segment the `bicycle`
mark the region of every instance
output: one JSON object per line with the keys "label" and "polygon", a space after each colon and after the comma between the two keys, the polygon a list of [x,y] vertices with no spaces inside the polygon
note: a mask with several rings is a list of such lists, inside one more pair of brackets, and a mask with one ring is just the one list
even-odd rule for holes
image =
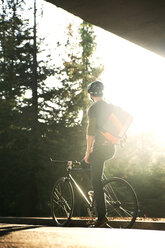
{"label": "bicycle", "polygon": [[[52,191],[51,196],[51,208],[52,216],[57,226],[68,226],[71,220],[73,214],[74,202],[74,190],[75,188],[79,191],[80,195],[84,200],[87,206],[87,209],[91,219],[91,223],[96,220],[97,215],[97,211],[95,207],[94,195],[94,191],[89,191],[87,197],[75,180],[72,175],[71,176],[72,171],[78,171],[87,169],[91,168],[85,168],[81,167],[81,163],[76,161],[63,161],[55,160],[51,159],[51,162],[64,164],[67,172],[67,176],[59,178],[55,184]],[[105,202],[106,210],[106,215],[108,222],[106,223],[107,227],[116,228],[131,228],[135,222],[137,216],[138,210],[138,202],[136,194],[134,190],[130,184],[125,180],[118,177],[114,177],[107,179],[104,174],[103,181],[103,185]]]}

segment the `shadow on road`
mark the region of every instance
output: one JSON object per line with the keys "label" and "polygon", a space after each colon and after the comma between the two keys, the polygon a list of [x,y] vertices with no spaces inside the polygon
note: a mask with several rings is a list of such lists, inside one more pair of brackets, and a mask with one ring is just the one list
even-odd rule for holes
{"label": "shadow on road", "polygon": [[38,226],[31,226],[33,225],[27,226],[19,226],[13,225],[11,226],[5,226],[0,228],[0,237],[3,236],[7,235],[8,234],[13,232],[20,231],[24,230],[38,228],[43,226],[36,225]]}

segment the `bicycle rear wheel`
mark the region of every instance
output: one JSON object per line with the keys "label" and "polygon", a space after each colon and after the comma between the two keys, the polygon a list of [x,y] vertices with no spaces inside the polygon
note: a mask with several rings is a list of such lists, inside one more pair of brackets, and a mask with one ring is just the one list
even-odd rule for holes
{"label": "bicycle rear wheel", "polygon": [[56,182],[53,188],[51,196],[51,206],[52,216],[58,226],[64,226],[68,225],[71,217],[72,217],[73,211],[74,201],[74,197],[73,188],[68,178],[61,177],[57,182]]}
{"label": "bicycle rear wheel", "polygon": [[106,215],[109,221],[109,225],[112,227],[117,228],[131,228],[135,221],[137,216],[138,208],[137,196],[131,185],[125,180],[120,178],[115,177],[115,178],[108,179],[103,182],[104,187],[104,191],[106,210]]}

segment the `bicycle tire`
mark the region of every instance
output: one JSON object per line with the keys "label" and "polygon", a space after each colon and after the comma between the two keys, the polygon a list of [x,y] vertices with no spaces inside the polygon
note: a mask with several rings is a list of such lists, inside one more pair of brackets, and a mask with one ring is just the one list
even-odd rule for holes
{"label": "bicycle tire", "polygon": [[121,178],[116,177],[105,180],[103,183],[105,201],[106,211],[106,215],[108,220],[108,224],[113,228],[131,228],[133,225],[136,219],[138,211],[138,202],[136,194],[134,190],[130,184],[125,180]]}
{"label": "bicycle tire", "polygon": [[74,194],[72,185],[70,181],[69,182],[69,178],[62,177],[58,179],[53,188],[51,196],[51,208],[52,216],[57,226],[68,226],[73,213],[74,203]]}

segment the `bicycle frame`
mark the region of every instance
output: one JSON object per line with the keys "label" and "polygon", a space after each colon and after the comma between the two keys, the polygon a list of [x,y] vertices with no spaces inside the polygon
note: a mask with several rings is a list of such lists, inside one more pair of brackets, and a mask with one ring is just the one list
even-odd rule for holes
{"label": "bicycle frame", "polygon": [[[68,177],[79,193],[86,203],[87,203],[88,207],[92,208],[93,206],[92,204],[86,196],[83,191],[72,176],[68,170]],[[76,168],[78,169],[72,169],[72,171],[81,171],[86,169],[80,169]],[[103,180],[107,179],[106,178],[106,177],[103,173]]]}
{"label": "bicycle frame", "polygon": [[75,186],[75,187],[81,196],[90,208],[92,207],[92,204],[78,184],[72,176],[71,173],[73,171],[83,171],[88,170],[88,171],[91,169],[87,168],[73,168],[74,165],[80,165],[80,162],[65,161],[55,160],[54,160],[50,158],[51,162],[60,163],[62,163],[66,165],[67,174],[67,178],[71,181],[72,185]]}
{"label": "bicycle frame", "polygon": [[70,173],[69,175],[69,179],[70,179],[72,183],[76,188],[80,194],[81,196],[90,208],[91,206],[92,208],[92,205],[88,198],[86,196],[83,191],[72,176],[71,175]]}

